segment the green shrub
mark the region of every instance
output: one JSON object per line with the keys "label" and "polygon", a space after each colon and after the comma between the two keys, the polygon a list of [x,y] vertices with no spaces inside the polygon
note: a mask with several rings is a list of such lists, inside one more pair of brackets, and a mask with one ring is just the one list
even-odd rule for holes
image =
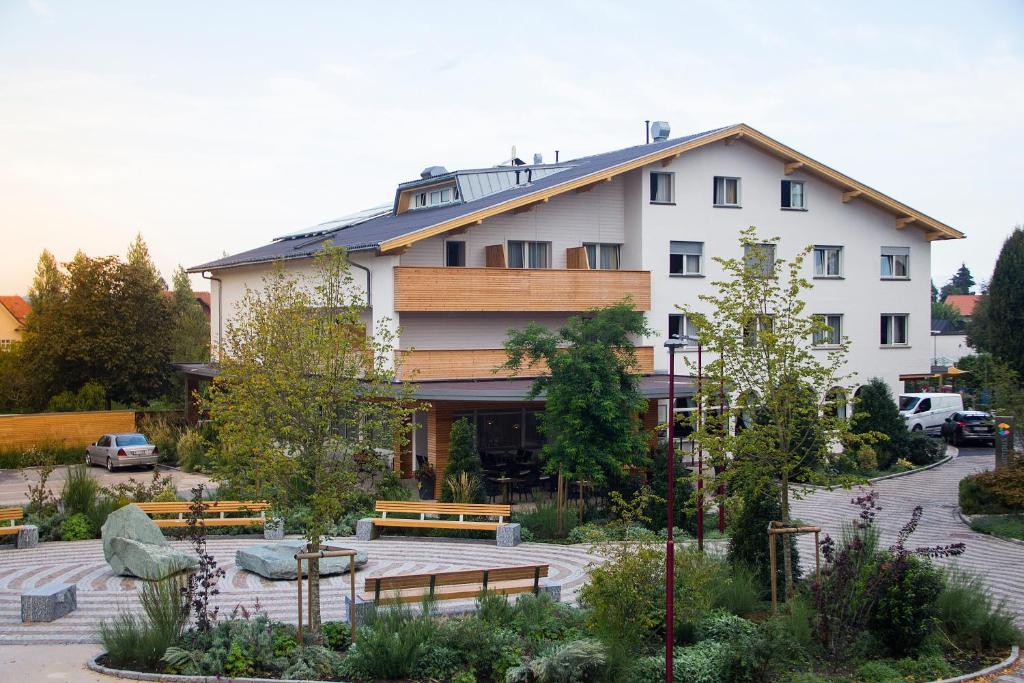
{"label": "green shrub", "polygon": [[324,641],[325,646],[332,650],[339,652],[344,652],[351,644],[351,628],[348,623],[339,621],[324,622],[321,626],[321,631]]}
{"label": "green shrub", "polygon": [[[904,560],[905,568],[880,592],[868,626],[893,655],[903,655],[916,650],[936,625],[936,600],[943,586],[942,573],[927,560],[911,555]],[[892,555],[884,552],[879,558],[882,563],[893,562]]]}
{"label": "green shrub", "polygon": [[558,643],[542,656],[534,659],[523,665],[509,670],[506,675],[506,683],[528,683],[532,681],[543,681],[547,683],[582,683],[600,678],[607,664],[607,652],[600,642],[585,639]]}
{"label": "green shrub", "polygon": [[552,540],[566,537],[578,523],[577,515],[565,514],[563,532],[560,536],[557,531],[557,506],[555,500],[546,500],[537,503],[534,510],[513,512],[512,521],[519,523],[523,529],[530,532],[535,540]]}
{"label": "green shrub", "polygon": [[787,602],[785,610],[777,619],[795,643],[805,651],[809,651],[813,644],[814,635],[813,628],[814,611],[808,600],[803,595],[796,595]]}
{"label": "green shrub", "polygon": [[[250,618],[235,618],[222,621],[207,631],[190,630],[181,638],[181,647],[170,647],[163,658],[176,672],[189,675],[224,676],[231,660],[231,667],[251,667],[253,674],[277,676],[294,661],[294,655],[300,649],[295,646],[293,626],[272,623],[265,614],[259,613]],[[232,649],[236,654],[231,657]]]}
{"label": "green shrub", "polygon": [[995,470],[979,473],[961,480],[959,487],[959,501],[962,511],[966,514],[1000,514],[1024,510],[1024,460],[1015,464]]}
{"label": "green shrub", "polygon": [[896,460],[904,455],[906,450],[906,441],[909,435],[904,418],[900,415],[898,407],[886,382],[876,376],[858,390],[854,414],[850,420],[851,431],[856,434],[875,432],[883,434],[886,438],[875,445],[878,467],[884,470],[888,469]]}
{"label": "green shrub", "polygon": [[61,495],[65,513],[72,515],[78,514],[89,515],[95,506],[99,497],[100,487],[97,481],[91,477],[85,465],[79,464],[67,467],[67,472]]}
{"label": "green shrub", "polygon": [[452,676],[451,683],[476,683],[477,679],[473,673],[466,671],[462,671]]}
{"label": "green shrub", "polygon": [[[781,519],[781,508],[778,492],[774,486],[768,486],[762,490],[745,492],[743,509],[731,526],[732,534],[729,542],[728,555],[730,563],[746,565],[755,572],[756,585],[762,598],[770,593],[770,576],[769,547],[766,532],[769,522]],[[782,543],[789,542],[792,555],[794,578],[799,578],[799,556],[795,535],[790,535]],[[778,547],[777,580],[780,587],[785,585],[781,543]]]}
{"label": "green shrub", "polygon": [[727,578],[719,583],[716,587],[713,602],[714,607],[724,609],[738,616],[744,616],[754,611],[761,597],[761,591],[757,584],[756,574],[745,565],[737,563],[730,565]]}
{"label": "green shrub", "polygon": [[[442,479],[441,501],[445,502],[484,503],[483,470],[480,455],[474,445],[473,428],[469,420],[465,418],[461,418],[453,423],[451,428],[448,460]],[[458,490],[462,474],[466,474],[464,490]]]}
{"label": "green shrub", "polygon": [[291,658],[291,662],[281,673],[282,678],[292,680],[296,679],[305,680],[335,680],[342,667],[343,660],[337,653],[327,648],[314,646],[307,646],[295,650]]}
{"label": "green shrub", "polygon": [[939,460],[945,452],[945,444],[942,440],[933,438],[921,432],[914,432],[907,436],[904,457],[914,465],[921,466],[931,464]]}
{"label": "green shrub", "polygon": [[787,683],[828,683],[830,680],[816,673],[810,672],[799,672],[787,679]]}
{"label": "green shrub", "polygon": [[[356,677],[397,679],[409,677],[416,666],[418,660],[427,650],[435,628],[429,617],[414,613],[410,607],[399,604],[388,608],[370,610],[367,616],[366,625],[359,628],[356,640],[345,659],[345,674]],[[424,605],[424,613],[429,615],[429,605]]]}
{"label": "green shrub", "polygon": [[858,469],[865,472],[871,472],[878,469],[878,458],[876,450],[871,446],[863,443],[857,451],[856,456]]}
{"label": "green shrub", "polygon": [[178,465],[186,472],[203,472],[209,470],[210,464],[207,454],[210,445],[203,437],[200,431],[192,428],[186,428],[179,436],[175,447]]}
{"label": "green shrub", "polygon": [[233,641],[228,651],[224,667],[224,673],[233,677],[243,677],[250,676],[254,671],[254,661],[251,653],[244,649],[242,645],[237,641]]}
{"label": "green shrub", "polygon": [[997,647],[1005,647],[1022,642],[1022,633],[1015,625],[1013,613],[1006,608],[1005,601],[996,602],[980,577],[954,567],[944,572],[945,584],[938,596],[935,606],[940,627],[947,637],[960,647],[982,651]]}
{"label": "green shrub", "polygon": [[62,540],[67,541],[74,541],[90,539],[95,537],[96,532],[89,519],[85,514],[78,512],[65,519],[60,528],[60,535]]}
{"label": "green shrub", "polygon": [[18,469],[48,465],[72,465],[82,463],[84,459],[85,446],[69,446],[60,441],[51,441],[37,444],[31,447],[0,447],[0,469]]}
{"label": "green shrub", "polygon": [[160,453],[160,460],[164,462],[177,462],[177,445],[181,431],[178,425],[172,420],[162,416],[149,414],[142,419],[139,426],[140,432],[144,433],[151,442],[156,445]]}
{"label": "green shrub", "polygon": [[915,658],[902,658],[891,665],[906,679],[911,679],[915,681],[935,681],[954,677],[959,673],[942,655],[932,655]]}
{"label": "green shrub", "polygon": [[862,664],[857,668],[854,674],[854,680],[858,683],[903,683],[903,679],[900,672],[887,663],[880,661],[870,661]]}
{"label": "green shrub", "polygon": [[727,643],[711,640],[705,640],[694,645],[674,650],[674,680],[684,681],[688,683],[724,683],[729,680],[731,666],[733,655],[730,647]]}
{"label": "green shrub", "polygon": [[499,626],[487,625],[476,616],[440,620],[436,625],[436,630],[432,638],[432,645],[450,649],[461,655],[461,668],[475,671],[489,678],[493,677],[492,665],[500,659],[503,652],[515,648],[517,640],[515,632]]}
{"label": "green shrub", "polygon": [[107,653],[108,663],[115,667],[149,671],[155,670],[168,648],[177,643],[187,623],[182,594],[182,581],[176,577],[159,581],[145,582],[140,594],[143,613],[141,617],[129,612],[121,612],[109,621],[105,620],[100,623],[100,636]]}
{"label": "green shrub", "polygon": [[39,537],[41,541],[57,541],[62,540],[61,531],[61,527],[66,519],[65,515],[51,508],[46,509],[33,512],[26,512],[25,523],[37,526],[39,530]]}
{"label": "green shrub", "polygon": [[[437,645],[433,643],[429,643],[417,659],[412,674],[413,680],[444,680],[448,679],[461,669],[464,661],[461,653],[450,648]],[[342,672],[348,676],[350,664],[347,659]]]}

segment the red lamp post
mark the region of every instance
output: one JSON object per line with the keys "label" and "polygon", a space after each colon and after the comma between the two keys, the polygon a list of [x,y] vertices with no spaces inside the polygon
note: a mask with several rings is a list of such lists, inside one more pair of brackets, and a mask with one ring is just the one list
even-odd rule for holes
{"label": "red lamp post", "polygon": [[675,452],[674,448],[675,430],[675,367],[674,358],[676,349],[683,346],[683,341],[674,335],[664,343],[669,352],[669,391],[667,469],[667,530],[666,553],[666,622],[665,641],[666,683],[673,683],[674,606],[674,470]]}

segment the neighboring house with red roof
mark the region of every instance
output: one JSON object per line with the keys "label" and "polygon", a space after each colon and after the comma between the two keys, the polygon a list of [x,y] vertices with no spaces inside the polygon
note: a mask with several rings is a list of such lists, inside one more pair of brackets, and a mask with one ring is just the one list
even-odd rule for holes
{"label": "neighboring house with red roof", "polygon": [[[193,292],[194,297],[202,309],[208,322],[211,316],[210,293],[208,292]],[[169,299],[173,298],[174,294],[173,290],[165,290],[164,295]]]}
{"label": "neighboring house with red roof", "polygon": [[8,350],[16,342],[20,341],[27,317],[31,310],[30,304],[21,297],[14,295],[0,295],[0,350]]}
{"label": "neighboring house with red roof", "polygon": [[969,319],[981,295],[973,294],[951,294],[945,299],[945,303],[957,310],[964,318]]}

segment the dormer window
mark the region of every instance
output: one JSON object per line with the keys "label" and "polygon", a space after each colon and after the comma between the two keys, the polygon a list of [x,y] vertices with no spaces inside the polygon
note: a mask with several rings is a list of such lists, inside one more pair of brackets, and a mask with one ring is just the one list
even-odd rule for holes
{"label": "dormer window", "polygon": [[458,199],[458,195],[457,186],[451,185],[415,193],[413,203],[414,208],[424,208],[447,204],[452,202]]}

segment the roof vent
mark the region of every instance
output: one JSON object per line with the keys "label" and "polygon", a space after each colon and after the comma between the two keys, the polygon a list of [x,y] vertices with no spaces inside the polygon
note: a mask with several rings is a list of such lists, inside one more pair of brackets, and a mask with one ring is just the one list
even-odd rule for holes
{"label": "roof vent", "polygon": [[667,140],[670,134],[670,126],[668,122],[662,121],[656,121],[651,124],[651,134],[654,142],[661,142]]}
{"label": "roof vent", "polygon": [[543,165],[543,155],[540,153],[534,153],[533,158],[533,165]]}
{"label": "roof vent", "polygon": [[431,166],[424,169],[421,173],[421,178],[425,179],[439,176],[447,174],[449,172],[442,166]]}

